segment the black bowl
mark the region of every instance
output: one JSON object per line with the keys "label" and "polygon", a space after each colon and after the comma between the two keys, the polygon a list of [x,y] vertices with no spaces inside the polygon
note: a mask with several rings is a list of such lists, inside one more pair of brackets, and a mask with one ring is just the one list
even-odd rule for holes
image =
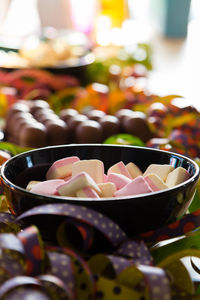
{"label": "black bowl", "polygon": [[[188,158],[181,155],[170,152],[155,149],[132,146],[90,144],[84,145],[67,145],[46,147],[26,152],[12,158],[3,165],[1,171],[2,184],[11,211],[18,215],[33,207],[44,204],[51,203],[68,203],[86,206],[100,212],[109,217],[113,220],[130,236],[143,232],[155,229],[175,220],[185,213],[193,198],[199,174],[199,167],[195,162]],[[164,164],[169,164],[175,167],[183,167],[190,173],[191,177],[186,181],[172,188],[162,191],[120,198],[110,198],[98,200],[94,199],[67,198],[47,196],[36,194],[26,191],[25,187],[30,180],[45,180],[45,174],[50,165],[56,160],[73,155],[77,156],[81,159],[99,159],[103,161],[106,170],[112,165],[120,161],[125,163],[134,162],[143,172],[151,163]]]}

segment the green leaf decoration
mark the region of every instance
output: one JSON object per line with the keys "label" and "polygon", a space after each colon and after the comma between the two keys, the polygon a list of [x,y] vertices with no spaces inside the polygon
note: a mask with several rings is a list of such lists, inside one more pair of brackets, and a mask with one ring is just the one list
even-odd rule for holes
{"label": "green leaf decoration", "polygon": [[106,144],[110,144],[127,145],[131,145],[140,146],[144,147],[145,145],[143,141],[139,138],[135,136],[128,134],[116,134],[118,135],[114,135],[106,139],[103,143]]}
{"label": "green leaf decoration", "polygon": [[15,155],[28,151],[33,149],[34,148],[22,147],[18,146],[14,144],[7,142],[0,142],[0,148],[1,150],[5,150],[9,152],[13,155]]}

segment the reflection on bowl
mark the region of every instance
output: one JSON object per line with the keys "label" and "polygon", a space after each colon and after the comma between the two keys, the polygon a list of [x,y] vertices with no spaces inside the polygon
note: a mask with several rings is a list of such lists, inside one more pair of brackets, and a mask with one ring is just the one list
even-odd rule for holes
{"label": "reflection on bowl", "polygon": [[[193,198],[199,174],[199,168],[197,164],[189,158],[170,152],[149,148],[132,146],[112,145],[88,144],[74,145],[54,146],[37,149],[23,153],[12,158],[3,165],[1,171],[1,176],[5,194],[11,211],[18,215],[31,208],[40,205],[50,203],[70,203],[78,205],[84,205],[100,212],[111,218],[130,236],[157,228],[175,220],[178,217],[185,213]],[[85,199],[65,197],[39,195],[26,191],[25,188],[30,180],[45,180],[45,176],[46,172],[52,163],[59,159],[73,155],[77,156],[81,159],[99,159],[103,161],[106,170],[115,163],[122,161],[126,164],[133,161],[143,172],[151,163],[162,164],[170,164],[176,167],[180,166],[186,169],[191,175],[188,180],[172,188],[162,191],[119,198]]]}

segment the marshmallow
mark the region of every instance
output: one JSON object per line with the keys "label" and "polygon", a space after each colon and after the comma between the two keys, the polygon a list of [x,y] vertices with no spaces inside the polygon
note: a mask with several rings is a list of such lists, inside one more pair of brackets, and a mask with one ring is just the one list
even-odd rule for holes
{"label": "marshmallow", "polygon": [[177,168],[173,170],[173,171],[168,174],[166,181],[166,183],[168,187],[172,187],[181,183],[187,180],[188,178],[189,180],[190,175],[187,170],[182,167],[177,167]]}
{"label": "marshmallow", "polygon": [[160,177],[155,174],[151,173],[144,177],[145,180],[149,185],[153,191],[157,191],[165,189],[169,188],[168,187],[162,180]]}
{"label": "marshmallow", "polygon": [[26,190],[29,191],[31,190],[34,185],[40,182],[41,181],[30,181],[26,187]]}
{"label": "marshmallow", "polygon": [[98,184],[99,189],[100,187],[101,193],[101,197],[107,198],[108,197],[114,197],[114,194],[116,190],[116,187],[114,183],[110,182],[104,182],[106,183],[102,183]]}
{"label": "marshmallow", "polygon": [[131,179],[131,176],[128,171],[125,165],[122,161],[119,162],[109,168],[107,174],[108,176],[110,173],[114,173],[121,174]]}
{"label": "marshmallow", "polygon": [[175,169],[174,168],[172,165],[162,164],[152,164],[150,165],[149,165],[143,175],[144,177],[149,174],[152,173],[156,174],[157,175],[165,182],[168,174]]}
{"label": "marshmallow", "polygon": [[144,176],[139,176],[137,177],[121,189],[115,192],[114,196],[117,197],[129,196],[139,194],[148,193],[152,192],[152,190],[150,186],[148,184],[143,177]]}
{"label": "marshmallow", "polygon": [[52,179],[54,180],[49,180],[43,181],[33,185],[30,191],[30,192],[38,194],[53,195],[58,195],[57,191],[57,187],[63,184],[65,181],[61,179]]}
{"label": "marshmallow", "polygon": [[133,179],[134,179],[138,176],[142,176],[143,173],[142,172],[134,163],[131,162],[127,164],[126,167],[128,171],[132,178]]}
{"label": "marshmallow", "polygon": [[81,172],[85,172],[91,176],[96,183],[100,183],[104,182],[104,165],[102,161],[95,159],[93,159],[89,160],[81,160],[73,164],[72,169],[72,178]]}
{"label": "marshmallow", "polygon": [[93,179],[85,172],[81,172],[73,177],[62,185],[58,186],[57,190],[59,195],[64,196],[66,196],[75,197],[78,190],[81,190],[82,188],[89,187],[93,188],[99,195],[101,192],[100,188],[97,185]]}
{"label": "marshmallow", "polygon": [[115,184],[117,190],[121,189],[123,187],[127,184],[131,182],[132,180],[129,178],[121,174],[114,173],[110,173],[108,176],[108,182],[111,182]]}
{"label": "marshmallow", "polygon": [[78,197],[85,198],[100,198],[96,191],[93,188],[89,187],[85,187],[81,189],[76,192],[76,196]]}
{"label": "marshmallow", "polygon": [[61,179],[66,178],[72,175],[72,165],[76,162],[80,160],[77,156],[71,156],[73,157],[69,157],[58,160],[54,162],[47,172],[46,177],[47,180],[54,179]]}

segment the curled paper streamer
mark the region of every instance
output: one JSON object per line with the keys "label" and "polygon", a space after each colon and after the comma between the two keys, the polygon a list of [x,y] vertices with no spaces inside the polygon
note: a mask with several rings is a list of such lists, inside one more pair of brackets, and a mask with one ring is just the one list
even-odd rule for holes
{"label": "curled paper streamer", "polygon": [[[0,273],[4,274],[3,279],[0,283],[0,294],[4,297],[13,297],[13,293],[27,295],[33,291],[41,295],[41,299],[86,299],[150,299],[171,299],[175,296],[184,295],[190,299],[196,299],[197,292],[188,272],[179,259],[187,255],[192,255],[200,257],[200,248],[197,244],[199,240],[199,230],[189,231],[182,238],[165,245],[159,245],[156,241],[149,246],[141,239],[128,238],[122,229],[111,220],[103,215],[88,208],[69,204],[48,204],[33,208],[15,219],[12,215],[11,221],[21,223],[21,230],[16,234],[10,233],[0,234],[0,247],[2,255],[0,259],[4,264],[0,269]],[[198,224],[199,211],[190,215],[186,216],[180,220],[179,234],[182,234],[183,225],[192,220]],[[46,241],[46,225],[52,233]],[[172,231],[178,227],[171,225],[171,235],[177,235]]]}

